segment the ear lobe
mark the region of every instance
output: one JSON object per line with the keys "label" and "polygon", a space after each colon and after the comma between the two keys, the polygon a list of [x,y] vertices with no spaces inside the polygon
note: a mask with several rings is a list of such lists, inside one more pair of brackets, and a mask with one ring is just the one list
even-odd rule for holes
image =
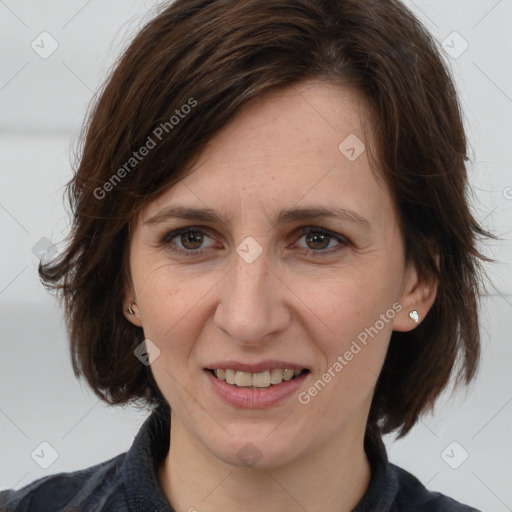
{"label": "ear lobe", "polygon": [[142,322],[139,313],[139,309],[131,292],[127,292],[124,297],[122,303],[124,317],[131,323],[139,327],[142,327]]}
{"label": "ear lobe", "polygon": [[[424,319],[434,303],[437,293],[437,281],[433,277],[430,279],[420,278],[415,267],[411,264],[402,296],[399,301],[402,306],[402,310],[396,315],[393,324],[393,330],[404,332],[413,330]],[[417,315],[413,313],[413,311],[417,312]],[[414,321],[417,317],[418,322]]]}

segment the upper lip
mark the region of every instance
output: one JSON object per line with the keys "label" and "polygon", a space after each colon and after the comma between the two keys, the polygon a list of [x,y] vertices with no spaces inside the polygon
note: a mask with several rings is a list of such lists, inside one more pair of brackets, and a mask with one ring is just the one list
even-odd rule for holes
{"label": "upper lip", "polygon": [[303,365],[283,361],[271,360],[263,361],[259,363],[252,364],[244,363],[237,361],[227,360],[229,361],[214,362],[206,368],[211,370],[220,369],[224,369],[222,370],[230,369],[252,373],[259,373],[266,370],[279,369],[286,369],[299,370],[308,369]]}

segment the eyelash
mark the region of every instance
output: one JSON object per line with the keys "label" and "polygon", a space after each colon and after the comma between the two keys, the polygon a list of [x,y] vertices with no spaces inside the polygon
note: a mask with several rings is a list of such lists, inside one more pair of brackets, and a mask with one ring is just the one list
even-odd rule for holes
{"label": "eyelash", "polygon": [[[300,228],[300,239],[305,235],[313,233],[323,235],[334,239],[340,244],[333,248],[326,250],[318,250],[304,249],[308,255],[320,256],[321,257],[331,255],[340,251],[350,244],[349,240],[344,236],[319,227],[310,226]],[[189,226],[191,227],[181,228],[165,234],[161,239],[160,244],[167,247],[170,251],[187,256],[198,256],[203,254],[207,249],[189,250],[177,248],[171,240],[179,236],[190,232],[199,233],[213,239],[208,230],[199,227]]]}

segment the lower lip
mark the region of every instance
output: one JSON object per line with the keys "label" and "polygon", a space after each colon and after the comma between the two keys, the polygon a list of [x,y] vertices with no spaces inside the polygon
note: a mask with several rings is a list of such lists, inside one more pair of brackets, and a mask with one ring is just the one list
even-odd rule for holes
{"label": "lower lip", "polygon": [[215,377],[209,370],[205,371],[213,389],[224,401],[236,407],[258,409],[266,408],[272,406],[285,399],[296,392],[306,378],[309,372],[305,372],[289,381],[284,381],[277,385],[273,385],[268,388],[254,389],[233,386]]}

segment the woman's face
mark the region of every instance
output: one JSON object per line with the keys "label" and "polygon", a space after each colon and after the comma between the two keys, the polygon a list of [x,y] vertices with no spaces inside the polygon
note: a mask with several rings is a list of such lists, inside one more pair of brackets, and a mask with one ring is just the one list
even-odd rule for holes
{"label": "woman's face", "polygon": [[[263,467],[274,467],[334,446],[338,441],[362,439],[376,380],[382,367],[392,330],[407,330],[415,326],[406,314],[417,306],[409,303],[417,286],[415,270],[406,268],[403,244],[390,193],[370,170],[362,127],[369,120],[361,96],[347,89],[312,81],[267,94],[245,107],[236,119],[209,143],[193,172],[146,207],[136,221],[129,252],[133,287],[125,298],[126,306],[135,303],[130,321],[143,327],[155,380],[171,406],[173,426],[182,428],[195,442],[223,461],[242,466],[251,458]],[[282,370],[297,370],[293,379]]]}

